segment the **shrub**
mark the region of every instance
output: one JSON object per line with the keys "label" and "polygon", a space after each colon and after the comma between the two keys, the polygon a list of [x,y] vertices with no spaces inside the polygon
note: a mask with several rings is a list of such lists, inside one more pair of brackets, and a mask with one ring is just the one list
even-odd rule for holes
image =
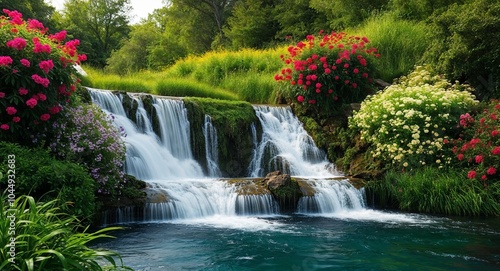
{"label": "shrub", "polygon": [[461,114],[467,111],[477,103],[469,92],[463,90],[468,88],[457,84],[451,84],[439,76],[433,76],[423,67],[418,67],[409,76],[401,78],[398,84],[393,85],[387,88],[382,92],[368,98],[362,103],[359,111],[349,119],[349,126],[360,131],[362,139],[374,146],[372,156],[379,159],[384,159],[392,162],[393,166],[411,169],[426,165],[434,165],[441,167],[446,164],[450,164],[452,160],[451,150],[445,146],[456,133],[455,128]]}
{"label": "shrub", "polygon": [[123,163],[125,159],[125,145],[120,136],[121,131],[112,124],[112,116],[109,116],[94,104],[83,104],[76,107],[67,109],[64,114],[65,117],[53,124],[53,129],[55,130],[54,141],[49,145],[53,152],[60,158],[76,162],[86,167],[92,178],[98,183],[97,192],[105,194],[118,194],[123,185],[124,180]]}
{"label": "shrub", "polygon": [[5,140],[30,144],[39,140],[46,130],[58,117],[63,105],[65,105],[76,88],[76,79],[73,75],[76,71],[73,65],[86,59],[86,55],[79,55],[75,49],[79,44],[78,40],[63,42],[66,38],[66,31],[62,31],[53,35],[46,35],[47,29],[39,21],[32,19],[25,21],[18,11],[2,10],[7,16],[0,16],[0,139]]}
{"label": "shrub", "polygon": [[369,41],[366,37],[348,36],[344,33],[337,33],[333,32],[330,34],[317,36],[308,35],[307,40],[298,42],[296,46],[289,46],[288,51],[289,55],[281,57],[286,66],[279,74],[275,75],[275,80],[286,84],[288,95],[296,104],[320,108],[322,112],[336,111],[344,104],[362,101],[373,88],[372,70],[368,60],[373,55],[378,57],[376,48],[366,48]]}
{"label": "shrub", "polygon": [[461,138],[453,141],[455,145],[454,150],[456,157],[456,161],[462,166],[469,169],[467,177],[474,180],[480,180],[486,188],[489,183],[495,182],[500,180],[500,100],[491,100],[479,114],[473,117],[468,113],[460,115],[460,125],[464,130]]}
{"label": "shrub", "polygon": [[[18,195],[24,194],[39,198],[43,196],[46,199],[52,199],[57,197],[63,202],[67,202],[72,204],[64,205],[65,211],[83,218],[90,218],[95,210],[95,199],[94,194],[95,188],[95,184],[85,169],[81,166],[71,162],[65,161],[60,161],[51,156],[48,151],[40,149],[29,149],[12,143],[0,142],[0,172],[7,173],[9,168],[7,163],[9,155],[15,155],[15,193]],[[5,176],[0,182],[2,187],[7,187],[8,180]]]}
{"label": "shrub", "polygon": [[404,173],[393,171],[389,171],[381,181],[377,181],[369,182],[367,189],[372,190],[382,205],[396,207],[405,211],[430,213],[450,215],[485,215],[498,216],[500,213],[500,207],[498,195],[500,191],[500,187],[498,183],[489,190],[483,189],[480,183],[467,180],[462,172],[454,169],[446,170],[438,169],[435,167],[424,167],[415,170],[415,172],[408,172]]}
{"label": "shrub", "polygon": [[[119,268],[131,269],[124,266],[120,256],[116,253],[107,250],[90,248],[88,244],[94,240],[111,237],[107,233],[121,228],[115,227],[102,229],[90,234],[87,227],[80,233],[79,222],[74,216],[66,214],[58,206],[60,201],[54,200],[45,203],[37,202],[30,196],[22,196],[18,198],[11,204],[7,202],[4,195],[0,203],[1,210],[0,219],[0,231],[3,233],[0,238],[0,270],[7,270],[92,270],[107,270]],[[112,265],[106,267],[100,266],[103,262]],[[10,253],[15,248],[14,259]],[[120,265],[115,261],[114,257],[119,259]],[[12,227],[12,217],[14,217],[14,227]]]}
{"label": "shrub", "polygon": [[468,81],[477,88],[475,94],[479,99],[484,100],[491,98],[500,98],[500,57],[500,46],[496,46],[500,41],[500,2],[487,0],[474,0],[462,5],[453,4],[444,12],[438,16],[433,17],[431,24],[434,37],[432,45],[425,55],[426,62],[434,64],[438,71],[447,75],[452,80]]}

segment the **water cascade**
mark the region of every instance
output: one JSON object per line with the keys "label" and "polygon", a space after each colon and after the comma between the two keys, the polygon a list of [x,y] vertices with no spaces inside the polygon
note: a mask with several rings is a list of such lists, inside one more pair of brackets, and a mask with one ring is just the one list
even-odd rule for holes
{"label": "water cascade", "polygon": [[212,123],[212,119],[209,115],[205,115],[204,119],[203,134],[205,138],[205,142],[206,158],[208,173],[209,177],[221,177],[222,175],[218,165],[218,146],[217,133],[216,129]]}
{"label": "water cascade", "polygon": [[248,170],[251,177],[261,177],[267,172],[279,170],[284,173],[296,176],[321,177],[332,177],[339,174],[335,171],[333,165],[327,161],[326,156],[315,144],[311,137],[309,136],[298,119],[288,107],[254,106],[254,108],[263,128],[262,140],[258,143],[254,151],[251,163]]}
{"label": "water cascade", "polygon": [[317,180],[313,181],[309,181],[309,183],[316,192],[313,196],[305,196],[300,199],[297,208],[297,212],[305,214],[312,213],[318,213],[327,214],[349,210],[359,210],[365,208],[365,197],[362,189],[360,190],[356,189],[352,184],[345,180],[341,181],[335,180]]}

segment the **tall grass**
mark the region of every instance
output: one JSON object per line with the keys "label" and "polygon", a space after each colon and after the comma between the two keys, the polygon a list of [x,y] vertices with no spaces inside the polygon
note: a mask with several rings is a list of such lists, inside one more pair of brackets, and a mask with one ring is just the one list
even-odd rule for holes
{"label": "tall grass", "polygon": [[378,76],[385,81],[390,82],[394,79],[406,74],[418,64],[427,48],[429,47],[430,43],[429,28],[422,22],[415,22],[398,19],[393,13],[387,13],[369,18],[361,27],[352,30],[354,34],[365,36],[370,40],[370,46],[376,47],[381,55],[379,59],[374,59],[374,65],[379,72]]}
{"label": "tall grass", "polygon": [[169,79],[161,81],[157,83],[155,93],[159,95],[165,96],[188,97],[202,97],[219,99],[228,100],[238,100],[240,99],[237,94],[228,91],[223,89],[198,82],[188,79],[184,79]]}
{"label": "tall grass", "polygon": [[84,69],[87,73],[89,75],[82,80],[82,84],[86,86],[100,89],[115,90],[131,92],[144,92],[148,93],[153,91],[155,83],[155,77],[153,73],[149,72],[142,72],[126,76],[121,76],[114,74],[108,73],[92,68],[88,66],[85,66]]}
{"label": "tall grass", "polygon": [[430,167],[426,168],[422,168],[412,173],[404,173],[391,171],[386,174],[383,180],[369,183],[368,188],[374,191],[376,198],[380,201],[383,206],[392,205],[406,211],[431,213],[451,215],[489,215],[496,216],[500,215],[500,205],[498,198],[500,187],[500,183],[495,183],[486,190],[480,182],[471,180],[464,178],[465,174],[463,172],[450,170],[440,170]]}
{"label": "tall grass", "polygon": [[[45,203],[37,202],[30,196],[22,196],[16,199],[13,206],[7,204],[6,197],[2,195],[0,205],[1,209],[0,220],[0,230],[2,234],[0,238],[0,270],[24,270],[31,271],[54,270],[117,270],[121,268],[128,270],[132,269],[124,267],[118,254],[110,251],[90,248],[88,244],[94,240],[109,237],[108,232],[120,228],[105,228],[93,233],[87,233],[88,227],[82,232],[78,231],[80,226],[77,219],[73,216],[68,215],[60,210],[58,200],[53,200]],[[10,262],[11,254],[12,240],[14,236],[15,257],[14,262]],[[104,262],[111,265],[106,267],[100,266]],[[116,263],[115,258],[119,258],[120,264]],[[13,235],[7,233],[14,230]],[[12,216],[16,220],[11,220]]]}

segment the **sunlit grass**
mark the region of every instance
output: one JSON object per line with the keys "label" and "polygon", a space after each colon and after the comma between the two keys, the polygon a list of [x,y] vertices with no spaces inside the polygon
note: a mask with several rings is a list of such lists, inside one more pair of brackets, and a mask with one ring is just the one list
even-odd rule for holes
{"label": "sunlit grass", "polygon": [[188,97],[200,97],[213,98],[227,100],[240,100],[237,94],[228,91],[224,89],[219,88],[195,81],[187,79],[166,79],[157,83],[156,89],[154,93],[160,95],[165,96]]}

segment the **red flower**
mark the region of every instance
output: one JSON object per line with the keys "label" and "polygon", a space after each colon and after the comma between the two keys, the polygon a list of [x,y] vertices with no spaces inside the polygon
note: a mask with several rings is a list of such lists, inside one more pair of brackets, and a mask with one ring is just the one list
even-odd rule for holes
{"label": "red flower", "polygon": [[359,73],[359,69],[355,68],[353,71],[354,74],[358,74]]}
{"label": "red flower", "polygon": [[496,120],[497,120],[497,116],[493,113],[489,116],[491,118],[489,119]]}
{"label": "red flower", "polygon": [[346,85],[348,85],[350,81],[349,80],[345,80],[344,83]]}
{"label": "red flower", "polygon": [[46,88],[47,88],[50,83],[50,80],[46,78],[44,78],[36,74],[33,74],[32,77],[31,77],[34,82],[43,86]]}
{"label": "red flower", "polygon": [[20,62],[23,66],[28,67],[30,67],[30,61],[26,59],[24,59],[24,58],[20,60]]}
{"label": "red flower", "polygon": [[13,61],[11,57],[9,56],[0,56],[0,67],[5,66],[9,66]]}
{"label": "red flower", "polygon": [[494,155],[499,155],[500,153],[500,146],[497,146],[490,152]]}
{"label": "red flower", "polygon": [[40,69],[44,71],[47,74],[50,70],[54,68],[54,64],[52,60],[44,60],[46,61],[41,61],[39,64]]}
{"label": "red flower", "polygon": [[316,104],[316,100],[309,100],[308,103],[311,104]]}
{"label": "red flower", "polygon": [[344,66],[345,69],[349,68],[349,64],[347,63],[345,63]]}
{"label": "red flower", "polygon": [[494,137],[500,134],[500,132],[498,130],[494,130],[491,132],[491,136]]}
{"label": "red flower", "polygon": [[7,47],[12,48],[18,50],[23,50],[27,45],[26,40],[20,37],[13,38],[15,39],[10,40],[6,43]]}
{"label": "red flower", "polygon": [[475,162],[479,164],[479,163],[483,162],[483,157],[481,155],[477,155],[475,158]]}
{"label": "red flower", "polygon": [[328,68],[325,68],[324,73],[326,74],[330,74],[331,72],[332,71]]}
{"label": "red flower", "polygon": [[28,90],[26,88],[22,87],[20,87],[18,91],[20,95],[24,95],[28,94]]}
{"label": "red flower", "polygon": [[355,88],[357,88],[357,83],[352,83],[352,87]]}
{"label": "red flower", "polygon": [[37,100],[45,101],[47,99],[45,94],[41,93],[39,93],[36,95],[38,99]]}
{"label": "red flower", "polygon": [[316,83],[315,87],[316,85],[316,88],[320,89],[318,88],[321,88],[322,84],[320,83]]}
{"label": "red flower", "polygon": [[12,119],[14,123],[16,123],[20,122],[21,118],[20,120],[20,117],[16,116],[14,117],[12,118],[14,119]]}
{"label": "red flower", "polygon": [[481,180],[486,181],[487,180],[487,176],[486,175],[482,175]]}
{"label": "red flower", "polygon": [[60,112],[61,108],[61,106],[57,105],[55,106],[54,106],[49,109],[49,113],[52,114],[56,114]]}
{"label": "red flower", "polygon": [[48,37],[54,41],[61,42],[65,39],[66,39],[67,31],[65,30],[63,30],[59,32],[52,35],[48,35],[50,36]]}
{"label": "red flower", "polygon": [[300,103],[304,102],[304,96],[300,95],[297,97],[297,101]]}
{"label": "red flower", "polygon": [[472,171],[469,171],[467,177],[470,179],[475,179],[477,174],[474,170],[470,170]]}
{"label": "red flower", "polygon": [[457,158],[460,162],[461,161],[464,159],[464,155],[460,153],[461,154],[458,154]]}
{"label": "red flower", "polygon": [[4,92],[0,92],[0,98],[4,98],[5,97],[5,93]]}
{"label": "red flower", "polygon": [[42,114],[40,117],[40,118],[42,121],[46,121],[50,119],[50,114]]}
{"label": "red flower", "polygon": [[30,98],[30,99],[26,101],[26,105],[31,108],[34,108],[37,104],[37,100],[33,98]]}
{"label": "red flower", "polygon": [[7,124],[1,124],[0,127],[0,129],[5,130],[5,131],[10,129],[10,126]]}
{"label": "red flower", "polygon": [[495,167],[489,167],[486,172],[488,175],[492,175],[496,174],[497,171]]}
{"label": "red flower", "polygon": [[17,113],[17,111],[14,107],[10,106],[11,107],[7,107],[6,110],[7,114],[9,115],[13,115]]}

